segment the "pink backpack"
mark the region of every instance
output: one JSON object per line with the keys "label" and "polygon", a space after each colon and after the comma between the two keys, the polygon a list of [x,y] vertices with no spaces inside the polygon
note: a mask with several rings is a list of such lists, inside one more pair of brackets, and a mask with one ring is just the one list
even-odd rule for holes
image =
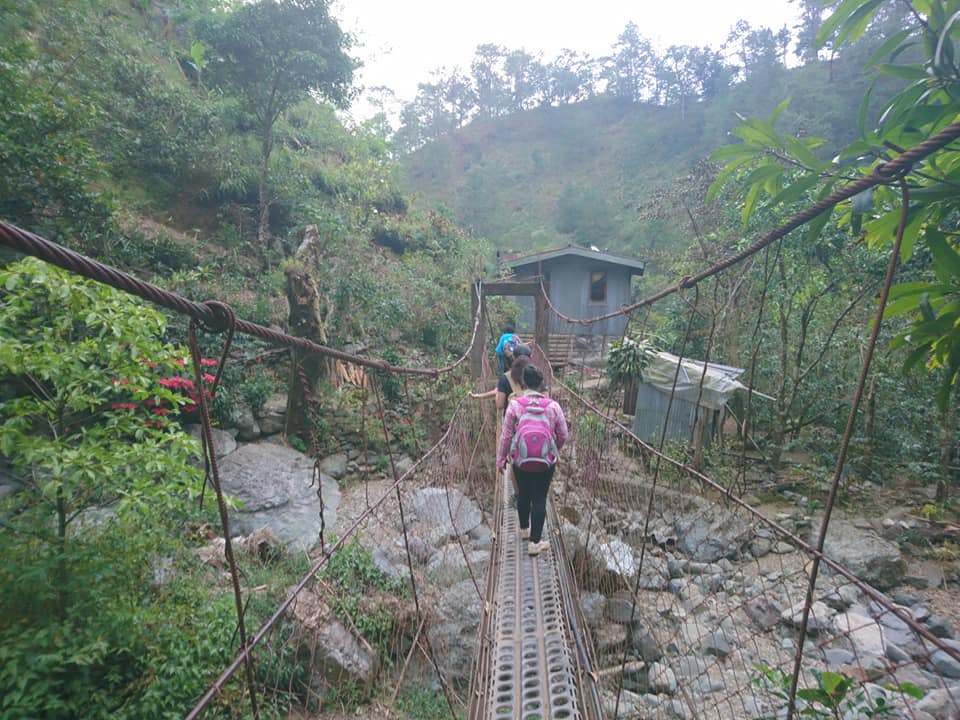
{"label": "pink backpack", "polygon": [[511,445],[511,453],[514,465],[526,471],[546,471],[556,463],[558,453],[552,427],[544,411],[550,400],[541,397],[521,396],[516,399],[522,410]]}

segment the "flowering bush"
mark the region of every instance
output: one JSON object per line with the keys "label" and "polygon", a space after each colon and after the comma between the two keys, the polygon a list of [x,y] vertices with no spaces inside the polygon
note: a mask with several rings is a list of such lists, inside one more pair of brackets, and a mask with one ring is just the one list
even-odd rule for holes
{"label": "flowering bush", "polygon": [[[190,368],[190,362],[182,358],[172,358],[165,365],[163,376],[155,380],[156,387],[141,388],[133,386],[128,378],[116,378],[112,380],[113,389],[120,397],[119,401],[109,404],[112,411],[146,412],[145,426],[163,429],[169,420],[183,419],[193,420],[199,409],[200,391],[210,404],[214,398],[210,389],[215,381],[215,376],[207,372],[202,373],[202,387],[198,390],[194,379],[186,375]],[[201,366],[211,368],[217,365],[217,360],[201,358]],[[144,363],[152,370],[157,371],[161,366],[157,361]]]}

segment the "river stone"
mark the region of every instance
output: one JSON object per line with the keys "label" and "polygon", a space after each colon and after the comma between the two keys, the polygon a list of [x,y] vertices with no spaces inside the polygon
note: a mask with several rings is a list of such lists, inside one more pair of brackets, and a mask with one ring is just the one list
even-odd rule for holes
{"label": "river stone", "polygon": [[468,534],[482,522],[482,516],[479,508],[474,501],[455,488],[428,487],[417,490],[404,505],[410,511],[410,522],[437,528],[447,537],[454,537]]}
{"label": "river stone", "polygon": [[[899,549],[896,545],[882,538],[872,530],[859,527],[853,522],[835,516],[830,522],[824,545],[824,554],[864,581],[884,591],[900,584],[905,571],[905,562]],[[820,523],[816,523],[810,534],[811,543],[816,544],[820,531]]]}
{"label": "river stone", "polygon": [[259,412],[255,413],[256,420],[263,435],[270,435],[282,432],[284,428],[287,406],[287,394],[277,393],[268,398]]}
{"label": "river stone", "polygon": [[954,657],[943,650],[938,649],[933,652],[930,657],[930,663],[937,673],[945,677],[953,679],[960,678],[960,663]]}
{"label": "river stone", "polygon": [[321,472],[339,481],[346,473],[348,459],[344,453],[336,453],[320,460],[320,468]]}
{"label": "river stone", "polygon": [[580,599],[581,609],[584,617],[589,627],[594,628],[598,627],[603,620],[605,610],[607,601],[604,595],[598,592],[589,591],[581,592]]}
{"label": "river stone", "polygon": [[678,517],[674,524],[677,540],[677,548],[692,560],[706,563],[715,562],[725,557],[729,558],[738,557],[742,547],[746,546],[753,537],[753,529],[741,516],[715,508],[711,508],[697,513]]}
{"label": "river stone", "polygon": [[886,654],[886,643],[882,626],[874,619],[853,611],[836,615],[833,621],[834,628],[836,632],[845,636],[852,642],[859,656],[868,655],[882,657]]}
{"label": "river stone", "polygon": [[675,674],[671,668],[659,662],[654,662],[651,666],[648,677],[648,684],[652,692],[660,694],[666,694],[671,695],[675,693],[677,689],[677,679]]}
{"label": "river stone", "polygon": [[[247,535],[261,527],[269,527],[285,543],[310,550],[319,542],[321,504],[316,487],[312,486],[314,461],[298,451],[272,443],[244,444],[224,459],[220,466],[222,487],[225,493],[242,501],[242,507],[230,511],[231,535]],[[340,495],[336,482],[328,476],[321,475],[323,518],[326,528],[331,528],[335,524]]]}
{"label": "river stone", "polygon": [[299,593],[288,611],[293,621],[292,643],[298,648],[297,653],[302,662],[301,667],[309,668],[312,675],[307,681],[311,687],[321,691],[331,687],[352,686],[360,689],[361,698],[365,698],[373,686],[379,667],[379,658],[366,642],[359,638],[339,621],[322,599],[306,588]]}
{"label": "river stone", "polygon": [[262,434],[261,429],[256,420],[252,411],[247,404],[241,404],[236,407],[232,411],[228,422],[237,429],[237,439],[244,442],[256,440]]}
{"label": "river stone", "polygon": [[[215,455],[218,459],[222,458],[236,450],[237,446],[237,442],[231,434],[218,428],[210,427],[211,434]],[[202,426],[197,424],[189,424],[184,427],[189,434],[201,442]]]}
{"label": "river stone", "polygon": [[430,624],[429,635],[430,645],[434,650],[438,664],[447,681],[468,682],[475,652],[479,626],[484,614],[483,600],[472,580],[468,579],[453,586],[443,594],[438,605],[435,620]]}

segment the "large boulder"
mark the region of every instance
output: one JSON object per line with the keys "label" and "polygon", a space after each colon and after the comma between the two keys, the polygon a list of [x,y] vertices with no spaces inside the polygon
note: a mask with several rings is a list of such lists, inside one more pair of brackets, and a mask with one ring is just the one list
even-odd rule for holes
{"label": "large boulder", "polygon": [[742,515],[715,508],[710,508],[678,517],[674,524],[678,549],[691,560],[709,563],[725,558],[739,558],[753,539],[753,528]]}
{"label": "large boulder", "polygon": [[[824,554],[864,581],[881,590],[887,590],[900,584],[906,569],[905,561],[896,545],[882,538],[872,529],[864,527],[865,523],[855,523],[835,515],[830,521],[824,545]],[[816,522],[811,534],[811,544],[816,544],[820,531],[820,524]]]}
{"label": "large boulder", "polygon": [[293,641],[300,665],[307,671],[306,682],[309,690],[321,696],[327,689],[337,687],[349,687],[359,689],[362,700],[368,696],[379,669],[379,658],[366,641],[356,635],[339,620],[321,598],[310,590],[306,589],[299,593],[288,611],[293,622]]}
{"label": "large boulder", "polygon": [[259,411],[255,415],[257,423],[263,435],[270,435],[282,432],[284,428],[287,408],[287,395],[278,393],[270,396]]}
{"label": "large boulder", "polygon": [[[231,434],[218,428],[211,428],[211,435],[213,443],[213,447],[217,458],[222,458],[236,450],[237,446],[237,442]],[[202,442],[202,426],[197,424],[190,424],[184,427],[187,432],[198,440],[198,442]]]}
{"label": "large boulder", "polygon": [[482,523],[482,513],[474,501],[455,488],[426,487],[416,491],[404,505],[409,513],[409,523],[424,526],[420,531],[420,535],[431,535],[429,528],[435,529],[439,540],[466,535]]}
{"label": "large boulder", "polygon": [[478,631],[483,616],[484,606],[481,594],[472,580],[468,579],[455,584],[442,595],[437,609],[435,621],[429,631],[430,644],[436,654],[438,665],[448,681],[465,685],[469,682],[472,661],[475,653]]}
{"label": "large boulder", "polygon": [[313,484],[313,460],[298,451],[272,443],[241,445],[221,462],[221,482],[225,493],[242,501],[242,507],[231,511],[231,535],[246,535],[261,527],[269,527],[286,545],[295,545],[310,550],[318,543],[321,524],[321,504],[324,524],[327,529],[334,527],[340,494],[338,486],[332,478],[321,474],[322,503]]}

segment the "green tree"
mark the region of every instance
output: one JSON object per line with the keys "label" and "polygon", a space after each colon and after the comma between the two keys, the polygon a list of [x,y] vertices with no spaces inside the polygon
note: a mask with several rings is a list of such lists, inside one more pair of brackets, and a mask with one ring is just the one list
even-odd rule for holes
{"label": "green tree", "polygon": [[659,95],[658,74],[661,62],[650,41],[641,35],[636,24],[630,21],[619,36],[613,50],[609,65],[604,69],[604,77],[608,80],[609,90],[615,96],[637,102],[649,99],[656,101]]}
{"label": "green tree", "polygon": [[[197,474],[186,464],[196,453],[196,443],[166,416],[187,400],[177,392],[159,385],[159,372],[178,370],[175,360],[185,357],[161,341],[166,326],[163,315],[106,286],[83,280],[34,259],[26,259],[0,272],[3,301],[0,305],[0,371],[9,388],[0,404],[0,452],[11,459],[15,470],[25,483],[25,492],[17,498],[16,526],[45,539],[57,570],[56,578],[49,578],[59,616],[66,617],[70,604],[67,550],[69,526],[89,507],[113,506],[119,513],[169,510],[179,501],[177,492]],[[49,530],[46,518],[55,517],[55,526]]]}
{"label": "green tree", "polygon": [[[731,176],[739,177],[744,195],[743,216],[745,222],[759,206],[780,211],[813,189],[822,198],[852,176],[872,173],[875,167],[939,132],[960,115],[960,73],[956,60],[955,44],[960,37],[960,0],[941,2],[911,0],[907,17],[875,52],[866,65],[878,79],[895,78],[907,81],[907,87],[885,99],[875,126],[868,125],[869,91],[865,95],[859,120],[860,137],[827,160],[816,149],[826,141],[780,133],[773,124],[786,103],[769,120],[749,119],[734,132],[745,142],[719,150],[713,158],[727,162],[712,190],[714,194]],[[960,152],[950,146],[912,165],[904,179],[910,189],[910,208],[901,248],[901,260],[915,258],[926,267],[925,276],[895,285],[885,317],[910,316],[909,326],[894,339],[893,346],[906,350],[905,369],[923,366],[942,377],[936,400],[944,422],[953,415],[947,411],[960,373],[960,253],[954,228],[960,213]],[[892,242],[902,213],[898,184],[894,181],[842,203],[834,213],[824,213],[807,228],[811,241],[831,222],[863,238],[871,248],[884,248]],[[902,4],[875,0],[846,0],[823,22],[816,39],[820,47],[830,42],[836,50],[859,40],[870,27],[887,28],[891,18],[902,17]],[[945,442],[952,442],[953,432],[944,432]],[[921,48],[922,57],[910,57]]]}
{"label": "green tree", "polygon": [[5,170],[0,175],[0,217],[73,247],[80,245],[83,250],[101,249],[104,229],[111,226],[113,208],[108,195],[93,188],[94,181],[102,181],[106,171],[87,131],[99,118],[95,106],[63,92],[55,92],[44,71],[52,62],[39,54],[30,39],[32,29],[40,14],[34,5],[28,3],[14,7],[0,3],[0,24],[4,29],[4,42],[0,44],[0,162]]}
{"label": "green tree", "polygon": [[247,111],[255,118],[260,143],[260,164],[258,180],[258,243],[263,250],[270,249],[269,223],[271,200],[269,177],[270,160],[275,144],[274,127],[281,114],[292,105],[311,95],[330,102],[338,107],[345,107],[350,97],[353,75],[358,63],[347,54],[352,45],[352,38],[343,32],[330,13],[328,0],[262,0],[252,4],[242,4],[225,14],[206,19],[197,24],[197,33],[213,52],[205,68],[208,81],[241,98]]}
{"label": "green tree", "polygon": [[182,716],[184,699],[199,692],[221,659],[232,627],[228,596],[222,601],[183,587],[156,590],[154,572],[160,557],[180,559],[189,489],[200,481],[197,443],[172,420],[173,409],[185,399],[158,384],[158,374],[175,372],[186,353],[164,344],[165,316],[121,293],[30,258],[6,267],[0,274],[0,453],[8,459],[21,489],[0,502],[0,660],[0,718],[41,717],[57,719],[106,717],[121,718]]}
{"label": "green tree", "polygon": [[488,117],[494,117],[505,113],[509,106],[509,92],[507,82],[503,73],[503,67],[507,53],[506,48],[492,44],[482,44],[477,47],[471,68],[479,114]]}

